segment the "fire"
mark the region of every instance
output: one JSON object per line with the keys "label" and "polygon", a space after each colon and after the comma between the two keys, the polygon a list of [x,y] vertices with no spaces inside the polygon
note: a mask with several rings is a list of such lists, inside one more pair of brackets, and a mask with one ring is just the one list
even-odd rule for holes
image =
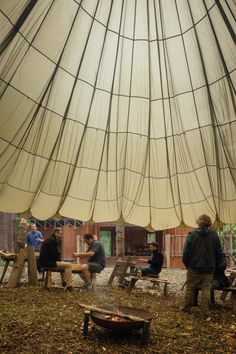
{"label": "fire", "polygon": [[113,316],[111,317],[111,321],[118,322],[127,322],[127,320],[121,317]]}
{"label": "fire", "polygon": [[115,316],[112,316],[108,315],[110,316],[105,316],[105,318],[114,322],[127,322],[130,321],[126,319],[118,316],[113,315]]}

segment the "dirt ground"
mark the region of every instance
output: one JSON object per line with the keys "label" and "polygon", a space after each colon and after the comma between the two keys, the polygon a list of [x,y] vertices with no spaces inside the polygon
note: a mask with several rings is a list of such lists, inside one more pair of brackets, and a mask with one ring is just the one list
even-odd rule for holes
{"label": "dirt ground", "polygon": [[[118,354],[137,353],[236,353],[236,316],[232,313],[229,300],[222,304],[217,303],[213,308],[208,318],[204,319],[200,316],[200,311],[196,308],[191,315],[184,313],[180,310],[184,293],[181,289],[184,281],[185,271],[165,270],[164,275],[171,281],[169,296],[166,300],[161,293],[150,291],[138,284],[131,294],[127,293],[126,289],[115,286],[106,286],[111,270],[107,270],[99,280],[96,291],[87,291],[82,288],[82,282],[77,280],[73,293],[66,292],[61,286],[58,278],[54,279],[54,286],[50,291],[44,290],[41,283],[36,287],[29,287],[24,279],[17,289],[8,289],[5,283],[0,286],[0,353],[22,353],[26,354],[41,353],[64,354],[89,353],[93,354],[108,353]],[[123,306],[131,306],[148,310],[154,316],[151,322],[149,342],[147,347],[142,347],[142,330],[130,333],[119,334],[94,325],[90,319],[88,337],[84,337],[82,331],[82,325],[84,317],[84,309],[80,307],[80,303],[96,306],[102,305]]]}

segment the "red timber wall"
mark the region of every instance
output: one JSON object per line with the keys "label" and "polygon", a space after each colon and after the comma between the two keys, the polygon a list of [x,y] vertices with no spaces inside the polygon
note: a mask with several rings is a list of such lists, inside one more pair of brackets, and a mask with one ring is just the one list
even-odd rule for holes
{"label": "red timber wall", "polygon": [[163,231],[163,251],[165,255],[165,263],[167,267],[172,268],[183,268],[185,267],[183,263],[182,262],[182,255],[184,244],[188,234],[194,228],[184,227],[178,227],[170,229],[164,230]]}
{"label": "red timber wall", "polygon": [[[62,245],[62,259],[69,261],[70,260],[74,260],[74,258],[72,255],[73,252],[76,252],[76,241],[78,236],[82,236],[86,233],[90,233],[95,235],[99,235],[99,225],[97,224],[89,224],[79,227],[75,228],[75,227],[68,225],[62,227],[63,232]],[[45,239],[51,235],[52,235],[54,231],[54,227],[44,228],[42,227],[38,229],[42,232],[42,233]]]}
{"label": "red timber wall", "polygon": [[[174,228],[172,229],[163,230],[160,234],[160,237],[162,237],[162,242],[158,239],[159,244],[162,243],[161,247],[165,256],[165,266],[172,268],[183,268],[184,266],[182,262],[182,252],[184,243],[187,235],[193,229],[189,228]],[[76,243],[78,237],[83,235],[86,233],[90,233],[99,237],[100,229],[103,228],[111,228],[116,226],[116,223],[106,222],[101,223],[91,224],[86,224],[80,227],[75,228],[75,227],[67,225],[63,227],[62,251],[62,255],[63,259],[68,260],[72,260],[73,258],[72,253],[75,252],[77,247]],[[130,241],[132,244],[132,237],[136,237],[138,230],[135,226],[131,225],[125,225],[125,233],[126,235],[125,240],[126,244],[125,247],[128,251],[130,246],[128,244]],[[46,238],[53,233],[53,229],[54,228],[50,227],[46,229],[40,227],[40,230],[45,238]],[[143,237],[141,230],[138,234],[138,239],[140,239],[140,245],[145,242],[146,229],[143,229]]]}

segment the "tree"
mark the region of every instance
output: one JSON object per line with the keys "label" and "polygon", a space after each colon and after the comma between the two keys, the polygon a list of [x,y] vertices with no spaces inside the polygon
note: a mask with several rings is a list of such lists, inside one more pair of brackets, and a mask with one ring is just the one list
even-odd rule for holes
{"label": "tree", "polygon": [[1,227],[0,234],[0,249],[3,249],[7,251],[15,252],[17,248],[16,224],[16,214],[12,213],[4,213],[0,212],[0,223]]}
{"label": "tree", "polygon": [[225,225],[219,229],[219,235],[221,239],[225,253],[229,255],[236,264],[236,224],[227,224]]}

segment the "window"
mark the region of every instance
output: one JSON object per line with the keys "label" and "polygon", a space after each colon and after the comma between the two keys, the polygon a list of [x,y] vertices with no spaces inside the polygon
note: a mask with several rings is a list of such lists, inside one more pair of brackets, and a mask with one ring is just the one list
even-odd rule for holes
{"label": "window", "polygon": [[147,236],[147,243],[149,244],[153,242],[156,242],[156,233],[148,233]]}

